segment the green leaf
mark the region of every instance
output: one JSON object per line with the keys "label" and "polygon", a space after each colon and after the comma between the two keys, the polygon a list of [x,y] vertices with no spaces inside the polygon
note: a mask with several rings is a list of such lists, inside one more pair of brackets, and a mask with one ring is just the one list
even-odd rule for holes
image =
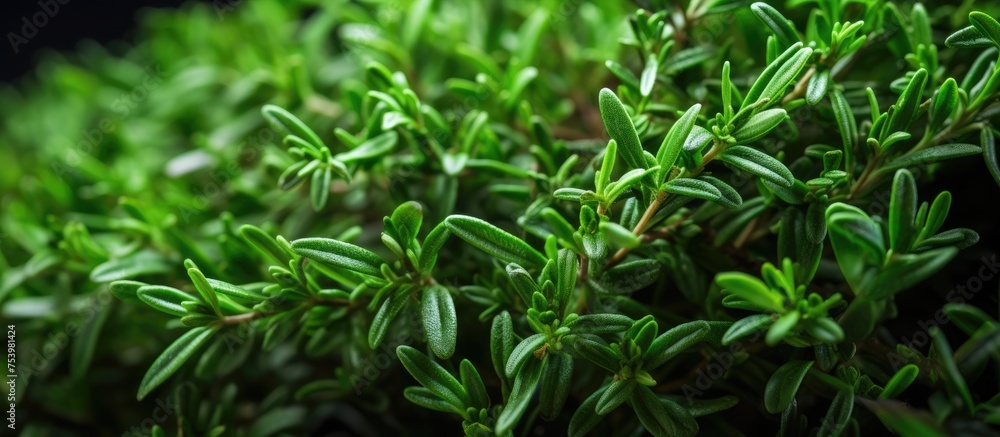
{"label": "green leaf", "polygon": [[746,317],[735,322],[725,333],[722,340],[722,345],[727,345],[741,338],[745,337],[770,325],[772,321],[770,314],[757,314]]}
{"label": "green leaf", "polygon": [[638,91],[640,87],[639,79],[630,70],[618,63],[610,60],[605,61],[605,66],[628,87]]}
{"label": "green leaf", "polygon": [[899,435],[908,436],[935,437],[945,437],[950,435],[939,426],[936,419],[927,411],[914,409],[900,401],[886,400],[873,401],[862,397],[857,400],[871,410],[888,429]]}
{"label": "green leaf", "polygon": [[715,51],[709,48],[702,46],[697,46],[678,51],[667,58],[663,64],[663,71],[668,74],[673,74],[698,65],[703,63],[711,59],[715,56]]}
{"label": "green leaf", "polygon": [[257,227],[250,225],[244,225],[239,228],[239,233],[248,243],[262,254],[269,257],[279,265],[287,264],[291,258],[291,254],[283,247],[278,244],[273,237]]}
{"label": "green leaf", "polygon": [[610,348],[596,341],[586,338],[580,338],[572,344],[577,354],[610,372],[615,374],[621,371],[620,356]]}
{"label": "green leaf", "polygon": [[985,13],[977,11],[974,11],[969,13],[969,19],[974,27],[980,31],[982,35],[989,39],[992,43],[998,47],[1000,47],[1000,22]]}
{"label": "green leaf", "polygon": [[933,345],[937,352],[937,359],[946,388],[949,394],[962,400],[966,408],[967,413],[971,414],[976,404],[972,397],[967,384],[955,361],[952,350],[946,339],[940,330],[936,325],[931,327],[929,333],[932,338]]}
{"label": "green leaf", "polygon": [[640,93],[643,97],[647,97],[650,95],[656,80],[658,69],[658,61],[655,54],[650,54],[647,59],[644,69],[641,75],[640,88]]}
{"label": "green leaf", "polygon": [[217,316],[222,317],[222,313],[219,305],[219,301],[214,289],[210,285],[202,272],[196,268],[189,268],[187,272],[197,290],[205,302],[207,302]]}
{"label": "green leaf", "polygon": [[512,352],[515,346],[516,339],[513,329],[513,323],[511,317],[506,310],[494,317],[491,329],[490,342],[491,359],[496,373],[502,381],[506,382],[506,361]]}
{"label": "green leaf", "polygon": [[[649,348],[656,336],[658,331],[658,326],[656,322],[651,319],[648,323],[642,324],[641,329],[632,336],[634,343],[640,350],[645,351]],[[633,333],[627,330],[626,337]]]}
{"label": "green leaf", "polygon": [[80,329],[77,337],[73,339],[70,358],[70,374],[74,379],[79,380],[85,378],[90,367],[102,329],[106,321],[113,310],[113,305],[104,305],[99,307],[94,308],[95,313],[90,318]]}
{"label": "green leaf", "polygon": [[462,385],[469,395],[470,401],[469,407],[477,408],[488,408],[490,401],[489,396],[484,383],[479,373],[471,362],[467,359],[463,359],[460,364],[460,378]]}
{"label": "green leaf", "polygon": [[611,383],[598,401],[595,407],[595,413],[602,416],[608,414],[624,402],[630,397],[637,386],[639,385],[636,380],[631,379],[619,379]]}
{"label": "green leaf", "polygon": [[293,241],[291,245],[293,252],[322,264],[346,269],[372,276],[381,276],[380,266],[385,262],[379,256],[368,250],[355,245],[328,238],[304,238]]}
{"label": "green leaf", "polygon": [[671,127],[660,146],[657,152],[656,158],[660,168],[660,176],[657,181],[662,181],[665,175],[670,172],[682,150],[686,140],[690,134],[694,126],[701,108],[701,104],[695,104],[686,111]]}
{"label": "green leaf", "polygon": [[216,293],[235,298],[253,302],[254,304],[262,302],[267,299],[264,295],[249,291],[245,288],[219,280],[211,279],[207,279],[207,281],[210,286]]}
{"label": "green leaf", "polygon": [[762,308],[776,311],[781,310],[784,306],[784,298],[770,289],[764,282],[757,278],[748,274],[740,272],[724,272],[718,274],[715,281],[724,291],[739,297],[756,305]]}
{"label": "green leaf", "polygon": [[975,26],[968,26],[957,31],[950,35],[945,41],[945,45],[949,47],[962,48],[983,48],[990,47],[994,45],[993,41],[987,37]]}
{"label": "green leaf", "polygon": [[801,316],[798,310],[794,310],[784,314],[775,321],[769,328],[764,339],[769,346],[775,346],[780,342],[797,326]]}
{"label": "green leaf", "polygon": [[863,289],[867,269],[872,266],[879,266],[883,263],[886,253],[881,229],[863,212],[855,207],[840,203],[835,203],[826,210],[826,217],[828,233],[838,265],[853,290],[857,293]]}
{"label": "green leaf", "polygon": [[515,379],[511,393],[503,410],[497,420],[496,429],[496,435],[508,435],[516,425],[524,414],[536,390],[541,374],[541,361],[524,366],[518,373]]}
{"label": "green leaf", "polygon": [[172,268],[161,255],[150,251],[140,251],[123,257],[110,260],[96,266],[90,273],[90,281],[98,283],[108,282],[132,278],[138,276],[171,272]]}
{"label": "green leaf", "polygon": [[724,61],[721,86],[724,119],[728,122],[733,118],[733,112],[734,110],[732,105],[733,91],[734,86],[733,86],[731,78],[731,67],[729,61]]}
{"label": "green leaf", "polygon": [[634,319],[622,314],[587,314],[579,317],[570,325],[574,334],[608,334],[622,332],[633,326]]}
{"label": "green leaf", "polygon": [[403,26],[402,41],[405,48],[412,48],[419,40],[420,34],[427,24],[428,18],[435,2],[434,0],[417,0],[411,4],[411,6],[405,15],[406,18]]}
{"label": "green leaf", "polygon": [[692,436],[698,433],[698,425],[694,418],[682,407],[675,402],[659,398],[647,387],[641,385],[633,394],[629,402],[643,426],[654,436]]}
{"label": "green leaf", "polygon": [[564,200],[576,202],[580,202],[581,198],[584,194],[590,192],[585,190],[573,188],[561,188],[553,191],[553,197],[560,200]]}
{"label": "green leaf", "polygon": [[567,305],[575,292],[577,279],[579,274],[579,261],[576,253],[567,249],[562,249],[558,251],[558,257],[556,265],[558,274],[556,278],[556,291],[552,300],[555,308],[561,308]]}
{"label": "green leaf", "polygon": [[711,330],[709,323],[701,320],[684,323],[673,327],[657,337],[646,351],[643,356],[646,363],[645,367],[649,369],[655,369],[695,344],[706,339]]}
{"label": "green leaf", "polygon": [[332,169],[328,166],[325,166],[313,172],[310,187],[310,200],[314,210],[319,211],[324,207],[329,196],[330,188],[330,184],[332,180]]}
{"label": "green leaf", "polygon": [[978,146],[972,144],[957,143],[942,145],[931,147],[915,152],[904,155],[892,161],[881,167],[880,171],[891,171],[896,169],[941,161],[961,157],[969,156],[981,153],[982,149]]}
{"label": "green leaf", "polygon": [[393,321],[406,304],[410,297],[408,293],[393,293],[382,304],[373,319],[369,330],[368,341],[370,349],[375,349],[380,345]]}
{"label": "green leaf", "polygon": [[745,123],[736,130],[732,135],[736,142],[743,144],[749,144],[763,137],[783,122],[789,118],[785,110],[780,108],[775,108],[762,111],[754,115]]}
{"label": "green leaf", "polygon": [[834,344],[842,342],[844,338],[844,332],[838,323],[829,317],[824,316],[805,320],[805,325],[807,332],[819,341],[830,344]]}
{"label": "green leaf", "polygon": [[834,89],[830,96],[830,103],[833,108],[833,114],[837,121],[837,125],[840,129],[840,133],[841,143],[844,149],[844,169],[850,172],[854,154],[854,148],[858,143],[858,124],[854,117],[854,112],[844,96],[838,89]]}
{"label": "green leaf", "polygon": [[[796,79],[812,55],[812,49],[807,47],[799,50],[781,64],[780,68],[774,74],[771,81],[767,83],[761,92],[760,98],[766,98],[771,99],[764,107],[779,103],[784,95],[785,91]],[[791,47],[801,46],[801,43],[797,43]],[[755,82],[754,89],[757,86]]]}
{"label": "green leaf", "polygon": [[685,399],[684,397],[668,395],[660,398],[676,402],[685,401],[684,407],[692,417],[700,417],[705,416],[730,409],[739,403],[739,398],[733,395],[729,395],[714,399]]}
{"label": "green leaf", "polygon": [[809,80],[806,92],[806,101],[809,105],[813,106],[819,103],[826,94],[829,89],[830,83],[831,70],[823,68],[817,71]]}
{"label": "green leaf", "polygon": [[722,198],[722,194],[719,189],[710,183],[702,180],[690,178],[678,178],[670,181],[663,185],[663,190],[669,193],[707,200],[716,201]]}
{"label": "green leaf", "polygon": [[751,5],[751,9],[760,21],[770,28],[777,38],[778,42],[785,47],[790,46],[800,41],[799,37],[793,23],[772,7],[762,2],[756,2]]}
{"label": "green leaf", "polygon": [[890,399],[894,398],[900,394],[915,381],[919,373],[919,367],[914,364],[907,364],[901,368],[891,377],[880,394],[878,399]]}
{"label": "green leaf", "polygon": [[436,411],[448,413],[460,413],[461,410],[440,398],[430,390],[424,387],[406,387],[403,392],[405,398],[411,402],[419,406]]}
{"label": "green leaf", "polygon": [[926,47],[932,45],[932,31],[927,12],[922,3],[916,3],[911,11],[911,30],[910,34],[912,46],[915,48],[922,44]]}
{"label": "green leaf", "polygon": [[738,191],[727,183],[714,177],[706,175],[699,175],[698,179],[708,182],[720,191],[721,197],[715,202],[728,208],[737,209],[743,205],[743,200]]}
{"label": "green leaf", "polygon": [[619,153],[630,169],[641,168],[647,168],[648,166],[643,155],[643,148],[632,120],[629,116],[624,105],[610,89],[605,88],[600,91],[599,100],[599,108],[606,128],[609,134],[617,143]]}
{"label": "green leaf", "polygon": [[997,184],[1000,185],[1000,163],[998,163],[997,152],[997,146],[993,129],[989,127],[982,128],[981,137],[982,153],[987,166],[987,168]]}
{"label": "green leaf", "polygon": [[545,420],[553,420],[560,414],[567,399],[571,388],[574,360],[570,355],[563,353],[548,353],[545,358],[546,362],[543,369],[540,382],[539,397],[540,415]]}
{"label": "green leaf", "polygon": [[466,167],[472,169],[481,169],[488,170],[512,177],[526,179],[531,177],[531,174],[526,170],[520,167],[503,162],[491,159],[469,159],[466,163]]}
{"label": "green leaf", "polygon": [[834,398],[828,411],[822,422],[818,435],[821,436],[838,436],[845,433],[853,410],[855,397],[853,388],[840,389]]}
{"label": "green leaf", "polygon": [[885,152],[889,150],[895,144],[901,141],[908,140],[912,135],[907,132],[894,132],[883,139],[879,145],[879,149],[881,152]]}
{"label": "green leaf", "polygon": [[543,255],[522,240],[479,218],[461,215],[451,215],[444,221],[452,233],[474,246],[503,261],[507,262],[536,267],[544,265],[546,260]]}
{"label": "green leaf", "polygon": [[525,364],[542,345],[545,344],[546,338],[544,334],[539,333],[528,337],[521,341],[511,352],[506,362],[505,369],[505,375],[512,378]]}
{"label": "green leaf", "polygon": [[350,163],[358,161],[363,161],[381,156],[391,152],[396,145],[398,140],[398,134],[394,131],[387,131],[367,140],[356,147],[346,152],[340,153],[333,156],[334,159],[343,163]]}
{"label": "green leaf", "polygon": [[286,168],[279,177],[278,182],[279,188],[286,191],[290,190],[302,182],[307,174],[316,168],[316,165],[310,165],[307,169],[307,164],[311,164],[319,161],[306,161],[299,161]]}
{"label": "green leaf", "polygon": [[928,74],[926,70],[921,68],[913,76],[895,104],[895,111],[891,113],[886,126],[883,132],[898,132],[907,131],[915,117],[919,106],[923,100],[922,94],[926,83]]}
{"label": "green leaf", "polygon": [[949,117],[956,111],[959,105],[959,92],[957,82],[952,78],[948,78],[941,86],[938,91],[933,97],[930,108],[930,130],[933,132],[939,132],[945,121]]}
{"label": "green leaf", "polygon": [[522,62],[530,65],[533,62],[535,53],[541,46],[540,41],[550,20],[550,14],[548,9],[541,8],[536,10],[528,17],[517,31],[518,41],[514,56]]}
{"label": "green leaf", "polygon": [[198,298],[182,291],[174,288],[158,285],[148,285],[139,288],[136,293],[138,298],[150,306],[165,313],[177,316],[184,316],[188,314],[187,310],[180,303],[188,301],[198,301]]}
{"label": "green leaf", "polygon": [[609,386],[603,386],[589,396],[577,409],[571,418],[568,431],[568,435],[572,437],[583,437],[595,427],[605,417],[595,413],[597,404],[602,397]]}
{"label": "green leaf", "polygon": [[454,304],[451,295],[445,287],[438,285],[432,285],[424,290],[421,303],[421,314],[425,333],[431,349],[436,356],[442,359],[447,359],[454,353],[458,328]]}
{"label": "green leaf", "polygon": [[895,255],[881,270],[866,295],[873,299],[884,298],[910,287],[923,281],[941,269],[956,255],[958,250],[954,247],[946,247],[917,254]]}
{"label": "green leaf", "polygon": [[595,175],[595,191],[598,193],[604,193],[606,188],[610,182],[613,171],[615,166],[617,153],[617,145],[616,141],[612,139],[608,143],[603,156],[601,169],[598,174]]}
{"label": "green leaf", "polygon": [[443,368],[421,352],[409,346],[401,345],[396,350],[397,355],[403,365],[415,379],[419,383],[459,411],[463,411],[469,402],[468,394],[460,382]]}
{"label": "green leaf", "polygon": [[972,305],[955,303],[948,303],[942,308],[948,319],[952,321],[967,334],[972,335],[981,329],[984,325],[992,327],[998,323],[982,310]]}
{"label": "green leaf", "polygon": [[414,201],[409,201],[401,204],[394,210],[390,217],[390,220],[393,226],[403,239],[408,243],[416,239],[421,228],[423,217],[423,213],[421,205]]}
{"label": "green leaf", "polygon": [[327,148],[326,146],[316,133],[295,116],[284,109],[274,105],[269,104],[263,106],[261,110],[262,114],[274,128],[284,133],[295,135],[307,141],[319,149]]}
{"label": "green leaf", "polygon": [[720,159],[726,163],[774,183],[786,187],[790,187],[794,181],[794,177],[787,167],[776,159],[762,152],[743,146],[732,146],[720,155]]}
{"label": "green leaf", "polygon": [[139,303],[141,302],[136,293],[138,289],[149,284],[137,281],[126,280],[112,282],[109,286],[109,292],[114,296],[124,302],[133,303]]}
{"label": "green leaf", "polygon": [[772,414],[778,414],[784,411],[790,405],[796,394],[801,383],[809,369],[813,366],[813,361],[794,360],[790,360],[779,368],[771,377],[766,384],[764,396],[765,406],[766,410]]}
{"label": "green leaf", "polygon": [[966,228],[958,228],[939,233],[929,238],[922,240],[915,250],[922,251],[933,249],[963,249],[971,246],[979,241],[979,237],[976,232]]}
{"label": "green leaf", "polygon": [[895,175],[893,182],[890,201],[888,223],[888,230],[891,249],[897,253],[908,253],[917,235],[917,231],[915,222],[917,207],[917,201],[916,183],[911,173],[905,169],[900,169]]}
{"label": "green leaf", "polygon": [[639,183],[643,179],[649,175],[660,170],[659,166],[646,169],[634,169],[621,176],[620,180],[610,183],[607,187],[605,195],[607,203],[614,202],[619,196]]}
{"label": "green leaf", "polygon": [[435,266],[439,252],[447,241],[451,234],[450,228],[443,222],[433,228],[424,240],[424,244],[421,248],[420,256],[418,261],[420,270],[426,273],[431,271]]}
{"label": "green leaf", "polygon": [[599,229],[601,233],[607,237],[610,242],[620,247],[632,249],[642,245],[639,237],[633,234],[632,231],[616,223],[608,221],[604,221],[599,224]]}
{"label": "green leaf", "polygon": [[218,329],[207,327],[198,327],[190,330],[176,340],[162,352],[147,371],[140,384],[137,395],[137,400],[142,400],[171,376],[206,343]]}

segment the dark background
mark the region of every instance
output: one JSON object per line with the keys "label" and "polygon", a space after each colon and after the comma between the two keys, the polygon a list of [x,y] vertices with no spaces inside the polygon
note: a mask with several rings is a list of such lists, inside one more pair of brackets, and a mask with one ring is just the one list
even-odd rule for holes
{"label": "dark background", "polygon": [[91,39],[103,44],[117,40],[129,41],[132,36],[137,11],[146,7],[175,7],[187,2],[183,0],[144,0],[140,1],[120,0],[62,0],[66,4],[59,4],[59,0],[40,0],[58,6],[58,11],[41,27],[37,28],[37,33],[25,43],[19,44],[15,53],[10,40],[10,33],[21,35],[25,25],[21,18],[27,18],[30,22],[33,15],[44,10],[37,0],[6,0],[0,3],[0,27],[3,37],[0,47],[0,82],[11,82],[30,72],[39,53],[47,49],[63,52],[73,51],[80,40]]}

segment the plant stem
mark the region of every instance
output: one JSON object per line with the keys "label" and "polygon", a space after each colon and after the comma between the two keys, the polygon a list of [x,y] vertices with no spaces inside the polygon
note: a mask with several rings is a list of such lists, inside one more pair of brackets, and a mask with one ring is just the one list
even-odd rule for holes
{"label": "plant stem", "polygon": [[[661,190],[647,208],[632,232],[634,235],[639,236],[645,233],[652,219],[658,211],[670,193]],[[684,176],[694,176],[700,173],[708,163],[714,159],[723,149],[722,145],[719,141],[715,141],[712,147],[703,158],[701,165],[692,171],[685,172]],[[609,262],[605,265],[605,270],[620,263],[632,250],[628,248],[621,248],[615,254]]]}
{"label": "plant stem", "polygon": [[225,316],[220,319],[224,325],[234,325],[255,320],[256,319],[263,316],[263,314],[255,311],[251,312],[237,315]]}
{"label": "plant stem", "polygon": [[[649,222],[656,213],[669,193],[661,190],[647,208],[643,215],[632,231],[634,235],[638,236],[645,232]],[[627,256],[631,249],[624,247],[617,251],[610,261],[605,265],[605,269],[612,267],[618,264]]]}
{"label": "plant stem", "polygon": [[[642,217],[633,230],[633,234],[637,236],[642,235],[646,230],[649,221],[653,218],[667,196],[667,192],[661,190],[647,208]],[[792,91],[782,101],[783,105],[799,97],[806,91],[809,81],[816,71],[816,67],[812,66],[798,82]],[[689,172],[686,176],[694,176],[701,172],[709,162],[713,160],[719,153],[723,152],[725,148],[721,142],[716,140],[711,148],[702,159],[702,163],[695,169]],[[631,249],[625,248],[620,248],[605,266],[605,270],[618,264],[630,253]]]}

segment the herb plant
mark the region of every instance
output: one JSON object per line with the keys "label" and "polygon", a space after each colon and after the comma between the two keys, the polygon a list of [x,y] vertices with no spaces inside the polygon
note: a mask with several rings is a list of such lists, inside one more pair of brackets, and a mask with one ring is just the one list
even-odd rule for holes
{"label": "herb plant", "polygon": [[3,174],[0,304],[6,325],[17,326],[17,407],[30,435],[97,434],[205,435],[408,434],[527,435],[531,433],[705,435],[995,434],[1000,423],[998,380],[1000,325],[986,298],[940,287],[948,267],[982,260],[978,288],[995,286],[996,254],[978,240],[996,224],[951,212],[953,199],[994,199],[999,186],[968,183],[954,194],[933,187],[951,168],[1000,180],[996,140],[1000,90],[1000,8],[986,1],[955,4],[826,0],[756,3],[735,0],[643,1],[262,1],[195,5],[147,13],[131,48],[81,44],[78,54],[48,56],[22,88],[0,87],[4,121],[0,159],[16,164]]}

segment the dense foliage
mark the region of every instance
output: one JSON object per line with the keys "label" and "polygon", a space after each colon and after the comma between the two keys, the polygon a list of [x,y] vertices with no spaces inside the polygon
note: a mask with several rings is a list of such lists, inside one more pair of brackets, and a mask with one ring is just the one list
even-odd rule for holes
{"label": "dense foliage", "polygon": [[[996,253],[976,242],[992,225],[967,214],[949,216],[954,195],[932,187],[948,167],[1000,179],[994,122],[1000,121],[1000,9],[994,4],[930,4],[861,0],[799,0],[759,3],[730,0],[648,1],[258,0],[191,4],[178,11],[146,11],[133,46],[83,43],[76,54],[46,56],[31,79],[2,87],[0,262],[2,318],[17,333],[17,423],[24,435],[194,435],[415,434],[524,435],[532,433],[694,435],[738,434],[827,435],[894,432],[901,435],[995,434],[1000,421],[1000,331],[995,304]],[[996,184],[959,184],[954,198],[993,202]],[[958,262],[974,273],[951,291],[941,272]]]}

